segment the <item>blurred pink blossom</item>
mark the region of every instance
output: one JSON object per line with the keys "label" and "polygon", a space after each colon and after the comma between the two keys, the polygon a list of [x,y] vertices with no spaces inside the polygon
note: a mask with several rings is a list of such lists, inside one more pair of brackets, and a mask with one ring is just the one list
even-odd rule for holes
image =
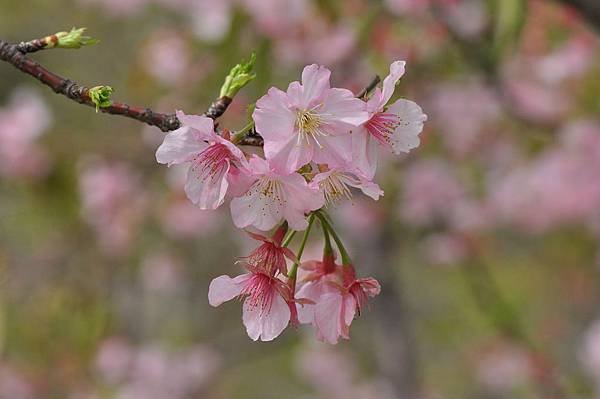
{"label": "blurred pink blossom", "polygon": [[78,0],[82,5],[99,7],[103,9],[103,11],[113,17],[128,17],[140,12],[151,0]]}
{"label": "blurred pink blossom", "polygon": [[578,353],[579,359],[584,366],[587,373],[595,379],[600,381],[600,320],[596,320],[588,328],[583,337],[583,341]]}
{"label": "blurred pink blossom", "polygon": [[168,85],[173,85],[187,80],[186,72],[190,63],[190,58],[189,49],[184,38],[175,32],[165,30],[161,30],[154,33],[150,38],[141,55],[142,59],[141,63],[152,76],[162,83]]}
{"label": "blurred pink blossom", "polygon": [[146,201],[139,177],[129,166],[123,163],[108,163],[104,161],[94,160],[86,162],[80,173],[79,187],[82,204],[82,216],[91,226],[97,235],[101,249],[111,256],[119,256],[124,254],[129,248],[134,238],[136,229],[144,212]]}
{"label": "blurred pink blossom", "polygon": [[348,235],[357,239],[361,239],[366,231],[374,231],[382,221],[383,217],[380,207],[368,198],[357,197],[352,202],[348,201],[341,204],[333,211],[336,221],[344,230],[344,235]]}
{"label": "blurred pink blossom", "polygon": [[448,221],[457,205],[465,199],[465,190],[450,166],[440,159],[424,159],[416,162],[408,167],[402,184],[403,190],[400,206],[401,217],[407,222],[417,226],[423,226],[431,224],[437,221]]}
{"label": "blurred pink blossom", "polygon": [[444,8],[444,15],[450,27],[460,36],[470,38],[482,34],[488,23],[488,11],[485,3],[479,0],[457,0],[456,2],[448,1],[449,4]]}
{"label": "blurred pink blossom", "polygon": [[480,142],[481,135],[488,131],[498,120],[501,115],[501,108],[495,92],[477,81],[445,83],[437,86],[430,98],[430,110],[433,115],[432,120],[436,125],[440,135],[446,146],[452,153],[458,156],[465,156],[477,149]]}
{"label": "blurred pink blossom", "polygon": [[357,372],[355,360],[345,352],[320,344],[314,344],[313,347],[306,347],[299,351],[299,356],[297,361],[300,374],[319,392],[331,398],[341,398],[352,397],[352,393]]}
{"label": "blurred pink blossom", "polygon": [[507,345],[500,345],[483,354],[479,361],[477,372],[477,377],[479,381],[489,389],[495,392],[505,393],[512,392],[514,388],[527,382],[531,372],[529,365],[529,360],[526,353],[518,348]]}
{"label": "blurred pink blossom", "polygon": [[493,184],[490,196],[491,207],[501,219],[537,232],[546,230],[561,224],[588,223],[599,218],[600,193],[600,126],[597,122],[579,121],[568,125],[559,133],[560,141],[551,146],[529,162],[521,165]]}
{"label": "blurred pink blossom", "polygon": [[507,91],[514,111],[521,116],[537,122],[548,123],[557,121],[564,117],[569,110],[569,100],[565,96],[563,90],[555,86],[549,86],[534,80],[530,80],[523,78],[516,77],[509,80],[506,84]]}
{"label": "blurred pink blossom", "polygon": [[286,35],[308,17],[310,4],[309,0],[240,0],[241,4],[248,13],[253,18],[257,28],[269,37],[279,38]]}
{"label": "blurred pink blossom", "polygon": [[554,84],[568,78],[580,76],[586,72],[592,64],[594,53],[594,47],[592,42],[584,37],[573,37],[559,48],[553,52],[538,60],[535,66],[538,73],[542,80],[549,84]]}
{"label": "blurred pink blossom", "polygon": [[355,36],[351,28],[343,24],[332,25],[316,20],[308,24],[304,27],[296,31],[292,30],[286,35],[279,38],[274,43],[276,56],[285,65],[295,65],[304,63],[307,61],[318,63],[324,65],[332,65],[341,61],[349,55],[353,49],[355,44]]}
{"label": "blurred pink blossom", "polygon": [[185,198],[175,198],[169,202],[167,206],[160,211],[160,219],[161,225],[165,232],[173,238],[186,239],[198,238],[211,236],[221,225],[223,214],[217,211],[199,209]]}
{"label": "blurred pink blossom", "polygon": [[427,236],[422,245],[422,250],[424,253],[427,260],[431,263],[441,265],[450,265],[458,263],[467,256],[468,248],[464,238],[458,234],[446,233],[438,233]]}
{"label": "blurred pink blossom", "polygon": [[12,94],[7,105],[0,109],[0,176],[13,177],[36,176],[44,175],[48,171],[49,162],[47,153],[36,141],[51,124],[51,114],[43,100],[36,91],[26,88],[18,88]]}
{"label": "blurred pink blossom", "polygon": [[350,353],[319,344],[305,347],[298,351],[297,366],[299,374],[314,388],[318,398],[368,399],[372,398],[385,399],[392,399],[397,398],[391,387],[376,379],[358,378],[357,361]]}
{"label": "blurred pink blossom", "polygon": [[144,287],[152,291],[171,292],[175,291],[182,283],[181,267],[178,262],[166,253],[158,252],[147,255],[144,259],[141,267],[142,279]]}
{"label": "blurred pink blossom", "polygon": [[[232,0],[221,0],[217,1],[207,0],[191,0],[189,6],[185,8],[184,13],[189,16],[193,30],[197,37],[207,42],[212,43],[221,41],[229,31],[232,22],[234,1]],[[169,0],[162,0],[168,2]]]}
{"label": "blurred pink blossom", "polygon": [[126,341],[118,337],[112,337],[102,342],[97,351],[95,361],[95,367],[100,377],[112,385],[124,381],[127,377],[132,365],[134,350]]}
{"label": "blurred pink blossom", "polygon": [[7,365],[0,365],[0,399],[34,399],[36,396],[33,385],[22,375]]}
{"label": "blurred pink blossom", "polygon": [[385,0],[385,4],[388,10],[393,13],[400,16],[408,14],[414,15],[415,14],[419,14],[425,11],[429,7],[431,0]]}
{"label": "blurred pink blossom", "polygon": [[200,392],[213,377],[220,366],[220,356],[212,349],[203,345],[198,345],[177,351],[169,351],[160,346],[152,345],[146,345],[138,348],[129,346],[118,338],[112,338],[102,345],[97,355],[96,363],[100,366],[101,375],[103,382],[116,389],[116,397],[121,399],[184,399]]}

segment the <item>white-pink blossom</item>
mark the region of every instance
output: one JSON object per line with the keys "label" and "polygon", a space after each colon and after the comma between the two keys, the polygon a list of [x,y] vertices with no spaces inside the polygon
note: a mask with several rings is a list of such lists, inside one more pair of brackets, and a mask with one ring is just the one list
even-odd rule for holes
{"label": "white-pink blossom", "polygon": [[327,68],[314,64],[305,67],[302,74],[302,83],[293,81],[285,92],[273,87],[269,89],[268,93],[257,101],[253,116],[257,130],[264,139],[264,149],[266,157],[274,167],[281,171],[290,173],[312,161],[327,164],[331,167],[342,165],[351,161],[352,155],[351,130],[369,119],[362,103],[348,89],[330,88],[330,72]]}
{"label": "white-pink blossom", "polygon": [[202,209],[215,209],[223,203],[229,184],[227,177],[231,167],[245,163],[245,157],[239,148],[229,141],[215,133],[213,120],[204,116],[186,115],[182,111],[177,111],[177,116],[182,124],[180,128],[166,135],[163,142],[156,152],[156,158],[158,162],[170,165],[177,164],[190,164],[185,189],[188,198]]}
{"label": "white-pink blossom", "polygon": [[270,341],[280,335],[290,322],[291,313],[288,302],[291,298],[288,285],[261,268],[247,265],[249,273],[243,274],[234,278],[224,275],[217,277],[210,283],[208,296],[210,304],[215,307],[238,296],[245,298],[243,306],[243,322],[246,328],[248,336],[253,340]]}
{"label": "white-pink blossom", "polygon": [[307,213],[321,208],[324,203],[323,195],[318,189],[310,187],[302,175],[297,173],[283,174],[273,168],[271,163],[257,156],[253,156],[249,161],[246,169],[239,169],[244,176],[246,190],[239,190],[244,193],[231,201],[231,211],[234,224],[239,228],[245,228],[251,226],[263,231],[269,230],[284,220],[288,222],[290,227],[295,230],[304,230],[308,225],[306,218]]}
{"label": "white-pink blossom", "polygon": [[298,315],[300,323],[311,323],[316,327],[317,339],[332,344],[336,344],[340,338],[349,339],[349,328],[356,315],[360,313],[366,304],[368,297],[373,297],[379,294],[381,288],[379,282],[372,278],[357,279],[353,265],[338,266],[334,263],[333,258],[324,257],[323,262],[311,262],[309,267],[314,267],[313,275],[308,277],[308,281],[300,289],[296,295],[297,300],[304,302],[298,305]]}
{"label": "white-pink blossom", "polygon": [[366,104],[369,118],[360,128],[354,129],[352,136],[353,152],[353,158],[357,168],[366,176],[370,178],[374,176],[377,164],[378,152],[378,147],[383,146],[395,154],[403,152],[408,152],[420,144],[419,135],[423,129],[423,125],[427,118],[418,105],[410,100],[400,99],[388,106],[386,105],[392,96],[397,82],[405,72],[405,61],[395,61],[390,66],[390,73],[384,80],[382,89],[376,88],[373,94]]}
{"label": "white-pink blossom", "polygon": [[383,191],[376,183],[357,174],[346,171],[342,168],[335,168],[322,172],[314,176],[309,185],[311,187],[322,190],[327,205],[333,205],[344,199],[352,199],[351,187],[360,189],[366,195],[376,201],[383,195]]}

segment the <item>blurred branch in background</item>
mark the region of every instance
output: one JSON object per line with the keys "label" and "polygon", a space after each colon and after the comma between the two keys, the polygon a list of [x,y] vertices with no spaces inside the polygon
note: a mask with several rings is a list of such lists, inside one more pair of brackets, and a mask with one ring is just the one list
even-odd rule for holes
{"label": "blurred branch in background", "polygon": [[541,399],[568,399],[561,381],[561,377],[557,372],[557,368],[529,337],[527,332],[520,319],[519,313],[503,294],[491,271],[479,254],[480,249],[474,249],[470,260],[465,261],[462,268],[464,278],[481,313],[498,332],[522,347],[527,351],[532,372]]}
{"label": "blurred branch in background", "polygon": [[600,32],[600,2],[596,0],[557,0],[564,4],[569,6],[573,8],[579,12],[596,30]]}

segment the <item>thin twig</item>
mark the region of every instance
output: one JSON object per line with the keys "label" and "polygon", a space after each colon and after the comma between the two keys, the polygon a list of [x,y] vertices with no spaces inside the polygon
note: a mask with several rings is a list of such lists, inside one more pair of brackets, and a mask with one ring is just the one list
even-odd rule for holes
{"label": "thin twig", "polygon": [[355,96],[360,99],[364,99],[372,90],[374,90],[377,85],[381,80],[381,79],[377,74],[373,79],[360,93]]}
{"label": "thin twig", "polygon": [[[26,54],[35,52],[44,49],[48,44],[47,40],[54,40],[54,35],[44,38],[13,44],[0,39],[0,60],[5,61],[21,71],[37,79],[43,84],[52,89],[55,93],[60,94],[78,103],[93,107],[97,107],[91,100],[89,93],[90,89],[71,80],[60,76],[50,71],[37,62],[29,58]],[[160,113],[146,107],[132,106],[125,103],[112,102],[110,106],[100,107],[99,111],[107,114],[124,116],[157,127],[164,132],[172,131],[181,127],[181,123],[174,113],[168,114]],[[213,119],[220,118],[232,102],[232,98],[224,96],[213,102],[204,115]],[[264,142],[262,137],[253,129],[237,144],[247,146],[262,146]],[[367,95],[381,81],[377,75],[373,80],[357,97],[361,98]]]}
{"label": "thin twig", "polygon": [[[36,62],[29,58],[19,50],[17,45],[11,44],[0,39],[0,60],[5,61],[21,71],[34,77],[44,84],[52,89],[56,94],[61,94],[74,101],[91,107],[95,107],[89,96],[89,89],[70,80],[62,77],[48,70]],[[152,111],[151,109],[139,107],[117,102],[113,102],[111,106],[99,108],[102,112],[115,115],[119,115],[131,118],[159,128],[163,131],[171,131],[180,127],[180,122],[174,114],[164,114]]]}

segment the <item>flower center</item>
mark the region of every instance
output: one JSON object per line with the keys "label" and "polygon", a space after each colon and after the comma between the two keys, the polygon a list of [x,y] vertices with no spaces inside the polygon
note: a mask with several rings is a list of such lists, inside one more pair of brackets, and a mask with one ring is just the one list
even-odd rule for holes
{"label": "flower center", "polygon": [[401,123],[400,119],[396,114],[380,112],[374,115],[365,125],[365,127],[369,133],[377,139],[382,145],[393,146],[392,136],[394,132]]}
{"label": "flower center", "polygon": [[248,264],[256,268],[266,271],[269,275],[274,276],[277,272],[286,273],[286,266],[284,254],[281,248],[270,242],[266,242],[261,245],[246,258]]}
{"label": "flower center", "polygon": [[193,159],[194,165],[191,167],[195,169],[200,168],[198,178],[203,181],[207,181],[214,182],[219,179],[222,174],[226,169],[229,163],[231,157],[231,153],[225,145],[217,143],[209,146]]}
{"label": "flower center", "polygon": [[263,309],[269,310],[272,304],[273,297],[275,290],[272,285],[273,283],[272,278],[262,273],[254,273],[246,283],[240,294],[240,297],[248,296],[247,303],[251,306],[255,307],[257,306]]}
{"label": "flower center", "polygon": [[258,186],[260,187],[260,193],[263,197],[267,197],[280,202],[283,201],[284,196],[283,195],[283,188],[281,182],[278,180],[271,179],[264,176],[259,182]]}
{"label": "flower center", "polygon": [[323,191],[327,206],[332,206],[344,199],[352,199],[352,194],[348,186],[349,177],[339,172],[333,172],[325,179],[318,184]]}
{"label": "flower center", "polygon": [[328,136],[321,128],[323,121],[322,116],[314,112],[313,108],[308,110],[298,110],[296,116],[296,120],[295,124],[298,131],[297,145],[301,145],[304,141],[307,145],[311,142],[308,140],[312,137],[319,147],[322,148],[324,147],[319,143],[318,138],[320,136]]}

